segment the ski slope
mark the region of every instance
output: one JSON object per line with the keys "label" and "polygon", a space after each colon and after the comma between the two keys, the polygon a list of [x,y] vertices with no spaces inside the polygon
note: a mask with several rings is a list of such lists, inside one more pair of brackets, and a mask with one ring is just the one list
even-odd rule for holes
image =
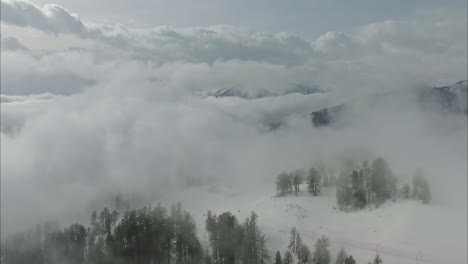
{"label": "ski slope", "polygon": [[204,230],[204,222],[207,209],[219,214],[226,211],[230,211],[236,215],[241,223],[253,210],[258,214],[260,228],[267,236],[269,247],[273,254],[279,249],[283,254],[286,249],[289,239],[289,231],[291,227],[295,226],[301,234],[303,240],[312,250],[316,240],[323,235],[329,237],[332,262],[338,250],[343,247],[356,259],[357,263],[366,263],[374,258],[376,253],[380,254],[385,264],[429,263],[431,264],[458,263],[462,264],[467,263],[467,225],[466,201],[451,205],[437,203],[425,205],[413,200],[398,200],[394,202],[389,202],[376,209],[369,209],[353,212],[343,212],[336,209],[335,188],[325,188],[321,196],[317,197],[310,196],[302,186],[302,192],[298,196],[280,197],[274,197],[274,192],[268,189],[242,192],[235,192],[226,188],[216,191],[201,189],[192,189],[185,192],[179,199],[187,209],[193,212],[199,227],[200,238],[206,242],[208,238]]}

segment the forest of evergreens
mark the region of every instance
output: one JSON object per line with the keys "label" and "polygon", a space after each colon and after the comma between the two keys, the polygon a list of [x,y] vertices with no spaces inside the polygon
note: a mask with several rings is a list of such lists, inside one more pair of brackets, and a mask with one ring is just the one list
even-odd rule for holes
{"label": "forest of evergreens", "polygon": [[[295,228],[291,228],[289,245],[283,254],[278,250],[274,256],[268,248],[266,235],[261,232],[257,224],[258,216],[253,212],[243,223],[239,222],[236,216],[228,212],[217,215],[208,211],[205,228],[209,236],[209,241],[200,241],[195,223],[190,213],[182,209],[178,203],[169,210],[162,206],[147,207],[136,210],[128,210],[121,212],[105,209],[98,213],[92,212],[89,227],[76,223],[61,229],[57,223],[45,223],[28,232],[18,232],[2,241],[1,263],[8,264],[169,264],[260,264],[268,263],[283,264],[330,264],[332,259],[330,251],[328,238],[322,237],[317,240],[313,251],[303,242],[299,233]],[[350,264],[357,263],[342,248],[337,255],[335,264]],[[382,263],[378,255],[372,264]]]}

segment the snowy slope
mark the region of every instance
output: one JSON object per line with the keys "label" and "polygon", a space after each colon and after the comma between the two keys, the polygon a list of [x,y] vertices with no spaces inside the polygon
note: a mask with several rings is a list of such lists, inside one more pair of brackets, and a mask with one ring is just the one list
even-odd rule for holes
{"label": "snowy slope", "polygon": [[342,246],[360,263],[366,263],[374,257],[377,251],[382,257],[385,264],[392,264],[421,263],[467,263],[466,247],[467,243],[466,235],[467,229],[466,203],[450,206],[436,204],[424,205],[417,201],[403,200],[395,202],[389,202],[377,209],[360,211],[349,213],[342,212],[335,209],[335,190],[331,188],[326,188],[322,196],[312,197],[305,192],[298,196],[275,198],[270,190],[235,192],[224,189],[216,192],[198,189],[192,189],[184,193],[180,200],[185,207],[194,212],[194,216],[198,223],[201,239],[207,242],[207,235],[204,231],[204,222],[207,209],[219,213],[230,211],[237,215],[240,222],[254,210],[259,216],[259,225],[268,238],[269,247],[273,254],[279,249],[284,253],[289,239],[289,230],[293,225],[297,228],[305,242],[313,249],[315,242],[320,236],[325,235],[330,239],[332,257]]}

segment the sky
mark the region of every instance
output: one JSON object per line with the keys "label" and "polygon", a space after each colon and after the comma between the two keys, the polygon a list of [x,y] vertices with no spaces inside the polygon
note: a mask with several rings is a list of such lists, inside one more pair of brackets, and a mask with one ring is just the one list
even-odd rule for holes
{"label": "sky", "polygon": [[[407,19],[412,16],[426,12],[427,10],[442,9],[466,10],[467,3],[463,0],[442,1],[438,0],[397,0],[393,1],[377,0],[353,0],[349,1],[337,0],[296,0],[292,1],[272,0],[241,0],[237,1],[221,0],[205,0],[201,1],[181,0],[170,1],[162,0],[136,0],[132,1],[122,0],[101,0],[92,2],[71,0],[58,0],[54,3],[61,5],[86,19],[99,22],[118,23],[140,27],[150,27],[158,25],[166,25],[178,27],[203,26],[226,24],[251,28],[258,31],[279,32],[291,32],[307,39],[315,38],[328,31],[351,32],[354,28],[377,21]],[[43,5],[50,2],[42,0],[34,0],[33,2],[39,5]]]}
{"label": "sky", "polygon": [[[175,196],[186,188],[201,185],[240,192],[263,185],[281,172],[309,166],[313,160],[339,156],[345,153],[369,153],[369,157],[384,155],[401,175],[402,179],[417,167],[423,167],[434,184],[442,187],[434,192],[435,204],[466,209],[466,115],[449,116],[419,110],[412,98],[399,98],[378,110],[365,105],[350,114],[356,122],[345,122],[343,126],[319,129],[310,124],[310,112],[383,92],[452,84],[467,79],[467,24],[466,1],[223,1],[139,1],[108,0],[94,1],[43,1],[1,0],[1,174],[2,230],[15,231],[55,217],[64,222],[87,221],[89,212],[109,205],[118,194],[139,205]],[[307,95],[293,94],[255,99],[212,97],[214,91],[233,87],[245,93],[257,94],[266,91],[283,94],[298,84],[318,85],[325,93]],[[441,176],[451,172],[449,181]]]}

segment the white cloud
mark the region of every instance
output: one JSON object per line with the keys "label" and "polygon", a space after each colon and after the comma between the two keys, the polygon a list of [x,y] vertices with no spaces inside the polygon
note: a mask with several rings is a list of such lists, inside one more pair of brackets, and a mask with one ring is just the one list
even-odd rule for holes
{"label": "white cloud", "polygon": [[[346,69],[358,68],[360,72],[365,67],[380,72],[402,75],[406,79],[417,79],[432,83],[441,81],[452,82],[466,78],[467,67],[465,61],[467,55],[466,16],[457,12],[434,13],[411,20],[401,21],[389,20],[365,25],[350,33],[328,32],[311,42],[300,37],[285,33],[274,34],[249,30],[226,25],[205,27],[177,28],[162,26],[146,29],[137,29],[127,28],[121,25],[103,25],[84,21],[58,5],[46,5],[40,8],[29,2],[18,0],[2,0],[2,22],[6,24],[33,28],[57,34],[67,34],[104,43],[138,60],[147,60],[159,63],[178,61],[201,62],[211,63],[217,60],[226,60],[237,59],[245,61],[255,61],[286,65],[310,65],[316,68],[326,69],[339,67],[346,74],[353,74]],[[424,75],[419,65],[425,65],[429,68]]]}
{"label": "white cloud", "polygon": [[[374,154],[386,156],[402,171],[409,171],[416,167],[427,167],[436,183],[443,181],[438,176],[446,169],[454,172],[454,180],[450,187],[458,188],[454,195],[466,194],[466,166],[466,117],[451,118],[421,114],[405,101],[397,109],[387,108],[365,112],[358,120],[353,112],[353,125],[343,129],[315,129],[310,126],[308,112],[351,98],[358,98],[381,89],[410,88],[417,84],[448,83],[466,78],[466,24],[461,23],[459,16],[409,21],[386,21],[364,26],[351,33],[328,32],[312,42],[287,33],[271,34],[230,26],[187,28],[158,27],[147,29],[133,29],[118,25],[99,25],[85,21],[56,5],[50,5],[40,8],[28,2],[1,0],[2,23],[24,29],[31,28],[50,34],[50,42],[69,35],[94,41],[86,47],[67,39],[72,47],[44,51],[26,38],[14,35],[27,49],[1,49],[2,94],[2,120],[1,148],[2,154],[2,225],[13,228],[31,224],[28,214],[36,210],[38,222],[52,215],[87,219],[87,208],[108,205],[112,196],[119,192],[145,202],[170,194],[189,178],[231,186],[245,185],[244,180],[260,181],[275,176],[278,172],[308,165],[311,160],[337,154],[344,150],[364,149]],[[296,82],[314,83],[331,90],[329,95],[289,96],[251,100],[202,98],[199,94],[233,86],[246,91],[260,90],[283,91]],[[279,119],[285,126],[275,132],[265,129]],[[448,190],[433,194],[441,203],[456,200],[444,197]],[[412,164],[407,161],[407,156],[415,157]],[[23,199],[28,194],[36,199]]]}
{"label": "white cloud", "polygon": [[71,14],[61,6],[52,4],[45,5],[42,9],[30,2],[25,1],[7,0],[1,0],[1,16],[3,22],[20,26],[33,27],[42,30],[54,33],[71,33],[81,35],[88,31],[87,27],[83,23],[76,15]]}
{"label": "white cloud", "polygon": [[284,33],[276,34],[253,32],[229,26],[217,26],[201,28],[177,29],[163,26],[147,30],[130,30],[120,25],[100,25],[83,22],[79,17],[70,13],[65,9],[57,5],[45,5],[42,9],[29,2],[13,0],[12,1],[2,0],[2,22],[7,24],[33,28],[57,34],[72,34],[84,38],[94,39],[124,49],[130,49],[140,57],[164,61],[171,60],[205,61],[209,62],[219,59],[237,59],[267,61],[277,63],[297,64],[305,61],[312,51],[310,44],[306,41],[298,37]]}

